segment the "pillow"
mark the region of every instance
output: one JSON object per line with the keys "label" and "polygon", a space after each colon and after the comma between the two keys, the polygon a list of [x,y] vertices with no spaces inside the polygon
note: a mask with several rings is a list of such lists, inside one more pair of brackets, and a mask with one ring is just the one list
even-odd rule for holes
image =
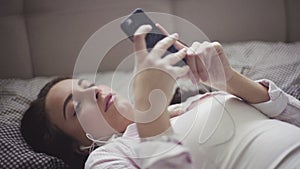
{"label": "pillow", "polygon": [[0,82],[0,102],[1,108],[0,113],[0,122],[2,122],[8,124],[20,124],[23,114],[27,108],[28,108],[30,103],[35,99],[39,91],[51,78],[44,78],[40,77],[38,78],[34,78],[29,80],[13,79],[1,79]]}
{"label": "pillow", "polygon": [[225,53],[226,53],[233,68],[248,77],[254,80],[263,79],[267,79],[271,80],[279,87],[284,91],[300,100],[300,42],[293,43],[273,42],[260,42],[255,41],[251,42],[242,42],[238,43],[226,44],[224,46]]}
{"label": "pillow", "polygon": [[49,168],[62,169],[68,167],[63,161],[57,158],[49,156],[43,153],[36,153],[30,148],[22,137],[19,127],[19,125],[13,124],[8,124],[0,122],[0,159],[0,168],[16,168],[20,169],[24,168]]}
{"label": "pillow", "polygon": [[55,157],[50,156],[43,153],[37,153],[33,151],[25,141],[22,136],[20,130],[20,122],[25,111],[29,106],[30,102],[35,99],[36,96],[43,85],[51,79],[49,78],[35,78],[30,80],[26,80],[10,79],[0,80],[0,107],[1,105],[0,115],[0,168],[59,168],[67,168],[67,165],[61,160]]}

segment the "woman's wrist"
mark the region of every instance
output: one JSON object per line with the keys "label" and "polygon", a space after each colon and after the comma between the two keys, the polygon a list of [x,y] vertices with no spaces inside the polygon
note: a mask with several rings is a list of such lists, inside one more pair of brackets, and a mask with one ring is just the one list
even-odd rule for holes
{"label": "woman's wrist", "polygon": [[268,91],[265,87],[260,84],[255,82],[239,73],[234,70],[231,78],[227,81],[226,86],[226,91],[229,93],[239,97],[248,102],[252,104],[254,104],[264,102],[269,100],[270,99],[269,96]]}
{"label": "woman's wrist", "polygon": [[[170,89],[173,87],[169,78],[168,80],[169,85],[163,85],[157,82],[151,81],[148,82],[144,80],[151,78],[138,77],[134,89],[134,98],[135,118],[135,122],[136,122],[139,135],[142,138],[152,137],[163,133],[171,127],[169,119],[169,114],[167,108],[171,100],[172,91],[174,91]],[[162,81],[167,79],[166,78],[159,82],[166,84],[167,83]]]}
{"label": "woman's wrist", "polygon": [[[167,111],[168,110],[165,110],[158,116],[155,118],[149,120],[151,121],[147,121],[143,122],[143,121],[136,122],[138,131],[140,138],[145,138],[152,137],[163,134],[164,132],[168,131],[171,127],[171,125],[169,119],[169,115]],[[140,113],[144,113],[142,112],[137,112]]]}
{"label": "woman's wrist", "polygon": [[236,82],[238,81],[239,77],[240,75],[241,77],[241,74],[237,72],[233,69],[231,69],[231,72],[229,77],[227,78],[226,79],[226,91],[230,93],[234,91]]}

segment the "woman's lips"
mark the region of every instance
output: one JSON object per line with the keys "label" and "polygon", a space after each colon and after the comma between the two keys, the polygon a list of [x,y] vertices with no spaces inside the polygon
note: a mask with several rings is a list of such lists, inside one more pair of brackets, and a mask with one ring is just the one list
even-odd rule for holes
{"label": "woman's lips", "polygon": [[112,93],[108,93],[110,94],[107,94],[104,100],[105,105],[105,109],[104,112],[108,112],[107,111],[109,108],[114,102],[114,95]]}

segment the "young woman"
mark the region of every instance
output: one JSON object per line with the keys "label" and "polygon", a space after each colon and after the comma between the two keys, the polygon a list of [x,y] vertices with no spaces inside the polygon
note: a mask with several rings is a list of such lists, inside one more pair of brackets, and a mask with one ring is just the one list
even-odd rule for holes
{"label": "young woman", "polygon": [[[71,79],[66,78],[56,79],[45,86],[25,114],[22,120],[21,131],[26,141],[32,146],[34,150],[56,156],[64,160],[73,167],[82,168],[88,154],[87,148],[91,148],[96,144],[101,145],[90,154],[85,164],[85,168],[281,168],[288,168],[299,165],[300,143],[300,129],[293,125],[269,118],[276,118],[300,126],[300,105],[299,101],[283,92],[270,81],[264,80],[253,82],[235,71],[231,68],[220,44],[216,43],[200,43],[196,42],[188,49],[182,48],[179,52],[161,57],[172,44],[176,43],[178,36],[177,34],[170,35],[159,42],[151,51],[147,52],[145,41],[145,34],[151,30],[151,26],[145,25],[139,28],[134,37],[136,57],[135,75],[133,81],[133,87],[134,105],[107,86],[97,86],[85,80]],[[191,71],[197,81],[227,92],[216,92],[196,96],[179,105],[173,106],[171,111],[181,114],[171,120],[167,106],[172,97],[174,84],[177,78],[187,76]],[[174,65],[186,56],[188,66],[178,67]],[[123,135],[115,139],[112,136],[121,134]],[[221,69],[218,64],[222,64]]]}

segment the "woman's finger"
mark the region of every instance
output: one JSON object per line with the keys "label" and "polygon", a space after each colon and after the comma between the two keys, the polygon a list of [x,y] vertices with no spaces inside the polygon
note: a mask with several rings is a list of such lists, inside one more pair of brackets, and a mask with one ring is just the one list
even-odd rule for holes
{"label": "woman's finger", "polygon": [[170,46],[173,46],[171,45],[175,43],[174,42],[178,39],[178,35],[179,34],[175,33],[171,35],[170,35],[167,37],[166,37],[158,42],[151,51],[150,54],[155,57],[161,58],[165,53]]}
{"label": "woman's finger", "polygon": [[155,25],[158,29],[162,31],[164,35],[169,36],[169,33],[165,30],[167,29],[163,29],[165,28],[163,27],[158,23],[155,24]]}
{"label": "woman's finger", "polygon": [[[187,46],[186,46],[179,41],[176,41],[174,44],[175,48],[179,50],[181,50],[183,48],[187,48]],[[169,36],[169,34],[167,30],[158,23],[156,23],[156,27],[163,32],[164,35]]]}
{"label": "woman's finger", "polygon": [[186,51],[188,51],[184,48],[179,51],[175,53],[167,55],[167,56],[163,58],[164,61],[171,65],[174,65],[180,61],[186,56]]}
{"label": "woman's finger", "polygon": [[195,61],[196,59],[197,70],[199,77],[201,80],[201,81],[205,82],[208,78],[208,74],[205,66],[204,65],[204,64],[201,58],[202,58],[204,57],[199,54],[196,58]]}
{"label": "woman's finger", "polygon": [[196,79],[198,82],[199,77],[197,69],[196,60],[197,55],[196,54],[196,50],[197,50],[196,46],[198,46],[198,44],[194,42],[191,47],[187,50],[187,55],[186,59],[187,63],[189,66],[192,73],[193,77],[192,79],[195,79],[193,80],[192,80],[193,82],[194,83],[196,82],[194,81]]}
{"label": "woman's finger", "polygon": [[175,66],[168,68],[172,71],[172,75],[174,78],[178,78],[186,76],[190,69],[189,70],[189,66],[186,65],[181,67]]}
{"label": "woman's finger", "polygon": [[207,60],[205,60],[207,56],[206,51],[207,53],[209,43],[207,42],[203,42],[202,44],[198,42],[195,42],[193,48],[194,46],[195,51],[197,55],[195,58],[196,65],[197,69],[198,75],[201,81],[203,82],[207,81],[208,77],[208,73],[207,68],[205,62]]}
{"label": "woman's finger", "polygon": [[151,25],[143,25],[139,27],[134,34],[134,48],[135,52],[139,52],[140,54],[144,54],[145,57],[148,54],[147,51],[146,43],[145,38],[147,34],[148,33],[150,32],[152,28]]}
{"label": "woman's finger", "polygon": [[190,48],[190,52],[191,52],[195,55],[199,53],[199,46],[202,45],[198,42],[193,42]]}
{"label": "woman's finger", "polygon": [[197,70],[196,65],[195,56],[188,55],[186,58],[186,61],[189,66],[192,73],[194,77],[194,79],[199,79]]}

